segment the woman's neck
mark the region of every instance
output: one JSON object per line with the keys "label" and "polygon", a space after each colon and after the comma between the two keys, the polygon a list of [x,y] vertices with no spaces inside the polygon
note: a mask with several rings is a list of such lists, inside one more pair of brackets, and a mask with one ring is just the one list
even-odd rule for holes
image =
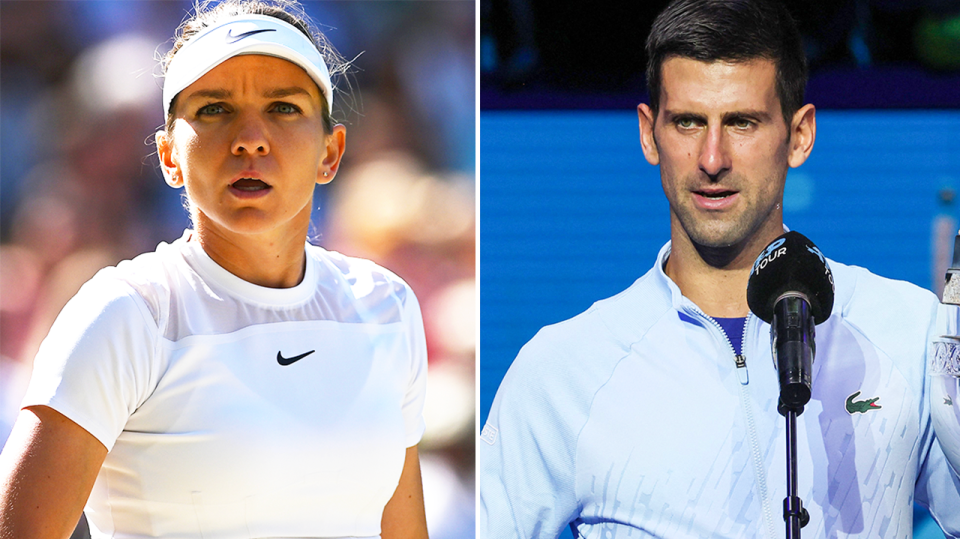
{"label": "woman's neck", "polygon": [[202,219],[197,219],[195,233],[188,241],[198,241],[206,253],[219,265],[231,273],[244,280],[260,286],[272,288],[290,288],[300,284],[305,273],[306,256],[304,248],[307,226],[300,232],[272,231],[260,234],[240,234],[208,224]]}

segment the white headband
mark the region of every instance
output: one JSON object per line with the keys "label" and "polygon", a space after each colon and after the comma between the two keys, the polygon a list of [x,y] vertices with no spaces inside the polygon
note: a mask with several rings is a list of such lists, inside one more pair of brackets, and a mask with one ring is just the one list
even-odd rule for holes
{"label": "white headband", "polygon": [[328,69],[320,53],[310,39],[295,27],[279,19],[263,15],[242,15],[230,18],[195,35],[179,49],[168,66],[163,87],[164,118],[169,114],[171,103],[176,95],[227,59],[244,54],[262,54],[285,59],[303,68],[317,84],[326,99],[328,111],[332,113],[332,87]]}

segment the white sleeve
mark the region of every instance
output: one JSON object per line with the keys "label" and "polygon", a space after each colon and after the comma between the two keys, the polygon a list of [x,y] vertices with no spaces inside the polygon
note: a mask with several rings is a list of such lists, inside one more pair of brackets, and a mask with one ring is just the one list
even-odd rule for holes
{"label": "white sleeve", "polygon": [[405,423],[405,441],[406,447],[411,447],[419,443],[425,430],[425,422],[423,416],[424,403],[426,394],[427,372],[428,361],[424,329],[420,306],[413,292],[407,287],[407,292],[404,303],[404,318],[405,330],[408,336],[409,364],[409,381],[402,409]]}
{"label": "white sleeve", "polygon": [[108,450],[112,449],[128,418],[142,403],[148,395],[151,386],[152,360],[156,355],[158,328],[142,298],[127,284],[101,272],[81,288],[62,310],[41,345],[35,359],[32,376],[22,406],[46,405],[66,416],[96,437]]}
{"label": "white sleeve", "polygon": [[[478,537],[489,539],[555,539],[580,515],[575,486],[577,434],[584,418],[579,401],[568,388],[576,386],[578,377],[565,368],[561,352],[543,346],[539,335],[522,349],[501,382],[477,444],[477,478],[479,499],[477,521]],[[563,378],[574,382],[565,384]]]}
{"label": "white sleeve", "polygon": [[929,444],[926,445],[927,450],[923,458],[915,490],[915,498],[916,502],[927,508],[946,536],[952,538],[960,537],[960,511],[956,511],[960,504],[960,478],[947,461],[939,442],[933,434],[932,429],[928,429]]}

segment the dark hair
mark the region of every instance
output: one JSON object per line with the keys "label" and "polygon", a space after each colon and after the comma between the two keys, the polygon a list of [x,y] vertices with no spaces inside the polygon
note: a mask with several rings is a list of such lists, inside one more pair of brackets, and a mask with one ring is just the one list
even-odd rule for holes
{"label": "dark hair", "polygon": [[776,66],[776,86],[783,116],[789,128],[794,113],[802,106],[807,78],[807,66],[800,34],[794,21],[786,7],[777,0],[678,0],[671,3],[655,20],[646,42],[647,64],[646,76],[651,108],[656,116],[658,112],[661,92],[661,70],[663,62],[672,57],[682,57],[706,62],[721,61],[737,62],[760,58],[772,60]]}
{"label": "dark hair", "polygon": [[[183,22],[176,31],[172,48],[160,59],[164,74],[174,56],[181,47],[195,35],[223,19],[239,15],[263,15],[270,16],[291,24],[307,36],[320,52],[328,68],[331,78],[345,74],[349,66],[320,31],[316,29],[299,3],[295,0],[203,0],[196,3],[194,7],[194,13]],[[327,106],[327,97],[321,94],[322,118],[325,133],[332,133],[334,123]],[[176,101],[174,97],[167,115],[165,125],[168,132],[172,131]]]}

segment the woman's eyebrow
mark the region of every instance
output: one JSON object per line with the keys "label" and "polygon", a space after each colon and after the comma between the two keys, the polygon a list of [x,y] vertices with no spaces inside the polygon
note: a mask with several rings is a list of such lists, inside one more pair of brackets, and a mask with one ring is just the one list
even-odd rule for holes
{"label": "woman's eyebrow", "polygon": [[305,95],[311,97],[313,97],[308,90],[299,86],[294,86],[290,87],[276,88],[264,92],[263,96],[269,98],[281,98],[293,95]]}
{"label": "woman's eyebrow", "polygon": [[[300,95],[311,96],[310,92],[305,88],[298,86],[285,87],[270,89],[263,93],[263,97],[270,98],[281,98],[296,95]],[[200,89],[188,95],[187,99],[199,98],[222,99],[227,99],[233,96],[231,91],[224,89]]]}
{"label": "woman's eyebrow", "polygon": [[200,89],[187,96],[187,99],[199,98],[222,99],[228,98],[232,95],[231,92],[225,89]]}

